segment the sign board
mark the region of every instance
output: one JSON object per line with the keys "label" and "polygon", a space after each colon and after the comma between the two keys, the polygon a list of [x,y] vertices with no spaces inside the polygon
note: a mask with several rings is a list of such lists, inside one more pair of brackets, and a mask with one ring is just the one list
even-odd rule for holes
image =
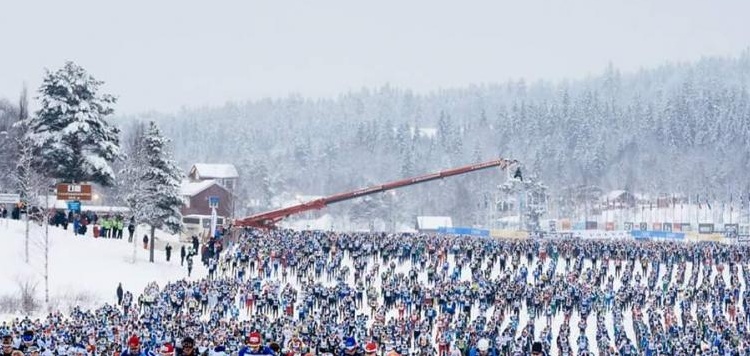
{"label": "sign board", "polygon": [[80,212],[81,210],[81,202],[79,201],[68,201],[67,203],[67,207],[69,211],[76,212]]}
{"label": "sign board", "polygon": [[615,229],[615,223],[613,222],[606,222],[605,226],[605,230],[608,231],[614,231]]}
{"label": "sign board", "polygon": [[18,194],[0,194],[0,204],[15,204],[20,202],[20,195]]}
{"label": "sign board", "polygon": [[555,233],[557,229],[556,228],[557,224],[555,220],[550,220],[549,223],[549,232],[554,233]]}
{"label": "sign board", "polygon": [[701,234],[710,234],[714,233],[714,224],[703,223],[698,225],[698,232]]}
{"label": "sign board", "polygon": [[739,242],[745,243],[746,242],[750,242],[750,235],[746,235],[742,234],[743,235],[738,235],[737,240]]}
{"label": "sign board", "polygon": [[671,223],[663,223],[662,225],[662,229],[660,230],[667,232],[672,232],[673,230],[673,224]]}
{"label": "sign board", "polygon": [[658,222],[654,222],[653,224],[652,222],[652,230],[655,231],[662,231],[662,223]]}
{"label": "sign board", "polygon": [[92,201],[92,186],[89,184],[74,184],[62,183],[57,185],[57,200],[67,200]]}
{"label": "sign board", "polygon": [[682,223],[681,226],[680,230],[685,232],[689,232],[692,231],[692,228],[690,223]]}
{"label": "sign board", "polygon": [[217,196],[209,196],[209,207],[218,207],[219,201],[219,197]]}
{"label": "sign board", "polygon": [[641,222],[639,225],[641,231],[645,231],[648,230],[648,223],[646,222]]}
{"label": "sign board", "polygon": [[625,231],[629,231],[633,230],[633,222],[625,222],[624,225],[624,229]]}
{"label": "sign board", "polygon": [[724,234],[726,238],[737,238],[739,231],[739,225],[737,224],[724,224]]}
{"label": "sign board", "polygon": [[573,237],[581,239],[609,240],[633,239],[632,238],[628,231],[611,231],[591,230],[586,231],[579,231],[573,232]]}

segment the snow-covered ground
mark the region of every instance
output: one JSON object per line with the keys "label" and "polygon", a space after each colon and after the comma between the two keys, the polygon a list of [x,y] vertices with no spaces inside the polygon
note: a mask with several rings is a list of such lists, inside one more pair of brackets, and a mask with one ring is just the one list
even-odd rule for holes
{"label": "snow-covered ground", "polygon": [[[49,226],[49,279],[50,307],[64,312],[73,304],[84,308],[115,302],[117,285],[121,282],[124,289],[132,292],[136,295],[140,294],[148,283],[154,281],[162,285],[167,282],[188,277],[186,268],[180,266],[180,247],[177,237],[158,231],[156,249],[162,249],[168,239],[173,248],[171,262],[166,262],[165,251],[156,250],[154,264],[148,262],[148,251],[143,249],[142,238],[148,231],[144,225],[136,229],[135,244],[128,243],[126,231],[122,240],[93,238],[90,233],[85,237],[74,237],[71,229],[66,230]],[[30,223],[29,263],[25,263],[25,222],[16,220],[0,219],[0,298],[20,295],[20,284],[27,281],[36,285],[36,299],[44,301],[44,227],[34,223]],[[199,278],[206,274],[201,263],[195,263],[192,278]],[[8,314],[0,314],[1,321],[19,313]],[[41,308],[37,313],[43,313],[45,308]]]}

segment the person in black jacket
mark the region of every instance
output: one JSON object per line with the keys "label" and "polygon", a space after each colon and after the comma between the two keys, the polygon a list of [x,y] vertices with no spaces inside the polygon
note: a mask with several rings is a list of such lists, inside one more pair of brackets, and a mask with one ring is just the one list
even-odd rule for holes
{"label": "person in black jacket", "polygon": [[179,348],[176,349],[175,356],[198,356],[199,354],[198,350],[196,347],[195,342],[192,338],[188,336],[183,339]]}
{"label": "person in black jacket", "polygon": [[0,356],[11,356],[14,350],[12,337],[10,335],[7,335],[3,336],[0,348]]}
{"label": "person in black jacket", "polygon": [[184,244],[181,248],[181,253],[180,251],[181,257],[181,266],[184,266],[185,259],[187,254],[185,245]]}
{"label": "person in black jacket", "polygon": [[122,285],[123,284],[119,283],[117,288],[116,293],[118,301],[118,305],[122,305],[123,295],[123,290]]}
{"label": "person in black jacket", "polygon": [[133,238],[135,230],[135,222],[134,217],[131,217],[130,221],[128,225],[129,238],[128,242],[131,243],[133,242]]}
{"label": "person in black jacket", "polygon": [[171,246],[168,242],[165,248],[166,258],[167,263],[168,262],[170,262],[171,256],[172,247]]}
{"label": "person in black jacket", "polygon": [[532,348],[531,355],[534,356],[546,356],[542,343],[538,341],[536,341],[532,344]]}

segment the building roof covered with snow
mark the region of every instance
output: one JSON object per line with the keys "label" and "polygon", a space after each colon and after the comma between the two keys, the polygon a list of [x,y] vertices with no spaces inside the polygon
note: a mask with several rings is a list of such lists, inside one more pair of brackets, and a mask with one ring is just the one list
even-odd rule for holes
{"label": "building roof covered with snow", "polygon": [[196,182],[192,182],[184,179],[180,187],[180,195],[187,196],[191,197],[197,195],[212,186],[218,183],[213,180],[205,180]]}
{"label": "building roof covered with snow", "polygon": [[192,166],[189,172],[189,177],[193,180],[220,179],[235,179],[239,177],[236,167],[232,164],[217,164],[197,163]]}

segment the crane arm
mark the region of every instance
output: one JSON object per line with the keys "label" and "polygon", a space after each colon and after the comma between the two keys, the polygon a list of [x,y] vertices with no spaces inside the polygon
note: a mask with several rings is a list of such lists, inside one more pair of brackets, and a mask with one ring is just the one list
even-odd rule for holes
{"label": "crane arm", "polygon": [[[292,206],[258,214],[234,221],[236,226],[246,226],[266,228],[272,227],[282,219],[291,215],[313,210],[319,210],[331,204],[345,201],[377,193],[412,185],[419,184],[435,180],[490,168],[495,167],[499,167],[505,169],[518,163],[516,160],[497,159],[495,160],[451,169],[429,174],[373,186],[349,192],[341,193]],[[516,171],[515,177],[520,177],[520,171]]]}

